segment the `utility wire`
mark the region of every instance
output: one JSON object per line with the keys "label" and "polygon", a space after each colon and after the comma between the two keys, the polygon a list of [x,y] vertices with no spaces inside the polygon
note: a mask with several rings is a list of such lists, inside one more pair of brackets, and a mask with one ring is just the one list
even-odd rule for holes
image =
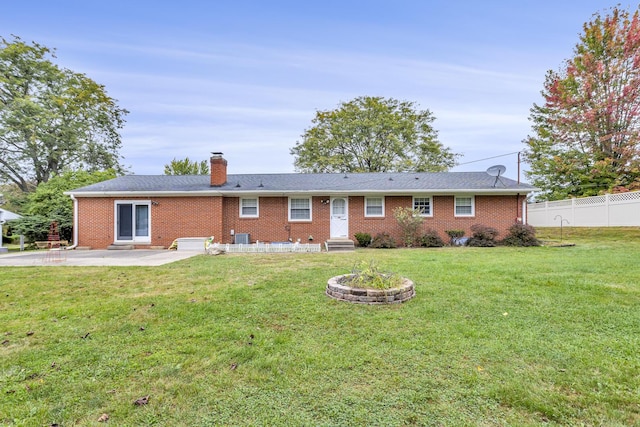
{"label": "utility wire", "polygon": [[510,153],[504,154],[486,158],[475,160],[462,163],[459,163],[455,166],[459,166],[474,163],[492,159],[502,157],[518,154],[520,152],[512,152]]}

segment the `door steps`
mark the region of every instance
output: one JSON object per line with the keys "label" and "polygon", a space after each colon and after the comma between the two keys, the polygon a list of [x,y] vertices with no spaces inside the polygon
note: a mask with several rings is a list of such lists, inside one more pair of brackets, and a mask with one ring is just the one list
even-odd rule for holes
{"label": "door steps", "polygon": [[330,239],[325,242],[325,247],[328,252],[349,251],[355,251],[355,246],[354,241],[349,239]]}
{"label": "door steps", "polygon": [[135,249],[134,245],[130,244],[112,244],[107,247],[108,250],[133,250]]}

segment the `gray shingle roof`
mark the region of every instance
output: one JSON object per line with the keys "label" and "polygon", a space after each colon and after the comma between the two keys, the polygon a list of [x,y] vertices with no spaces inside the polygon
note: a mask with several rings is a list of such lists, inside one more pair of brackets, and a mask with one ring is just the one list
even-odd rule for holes
{"label": "gray shingle roof", "polygon": [[519,184],[514,180],[504,177],[498,179],[484,172],[443,172],[441,173],[379,173],[317,174],[229,174],[225,185],[218,187],[211,187],[209,175],[185,175],[181,176],[161,175],[128,175],[77,189],[67,193],[79,196],[118,193],[182,193],[186,195],[190,193],[234,194],[251,193],[355,193],[415,193],[422,192],[447,193],[472,192],[493,193],[529,193],[536,189],[528,184]]}

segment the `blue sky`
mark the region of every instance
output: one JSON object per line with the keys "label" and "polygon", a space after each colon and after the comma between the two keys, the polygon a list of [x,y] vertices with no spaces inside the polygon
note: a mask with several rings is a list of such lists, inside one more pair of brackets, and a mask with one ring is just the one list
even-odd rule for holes
{"label": "blue sky", "polygon": [[0,15],[0,35],[9,38],[12,34],[56,49],[56,64],[83,73],[104,86],[120,107],[130,110],[123,132],[122,162],[135,174],[163,174],[163,166],[174,158],[207,159],[212,151],[223,151],[229,163],[229,173],[293,173],[293,157],[288,153],[311,123],[316,111],[331,109],[358,96],[381,96],[411,101],[433,113],[440,141],[463,156],[454,171],[484,170],[495,163],[507,166],[507,177],[517,178],[517,154],[523,147],[522,141],[530,132],[529,109],[539,101],[546,71],[559,68],[571,56],[584,23],[596,12],[608,10],[617,1],[570,0],[472,1],[377,1],[195,1],[29,1],[4,3]]}

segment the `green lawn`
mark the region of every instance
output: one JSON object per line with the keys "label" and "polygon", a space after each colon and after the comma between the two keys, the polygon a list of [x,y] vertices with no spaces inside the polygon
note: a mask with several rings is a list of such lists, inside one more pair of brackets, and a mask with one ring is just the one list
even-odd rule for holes
{"label": "green lawn", "polygon": [[[203,256],[161,267],[112,268],[54,267],[1,268],[0,275],[0,394],[0,426],[99,425],[98,418],[106,412],[111,426],[306,425],[346,426],[399,425],[468,426],[585,425],[627,426],[640,424],[640,230],[580,231],[565,236],[575,247],[361,250],[346,254],[266,254]],[[409,302],[393,306],[364,306],[335,301],[323,295],[327,278],[347,272],[358,262],[373,259],[385,270],[391,270],[415,280],[417,296]],[[558,229],[545,229],[540,236],[553,240]],[[148,405],[133,405],[142,396],[149,396]]]}

